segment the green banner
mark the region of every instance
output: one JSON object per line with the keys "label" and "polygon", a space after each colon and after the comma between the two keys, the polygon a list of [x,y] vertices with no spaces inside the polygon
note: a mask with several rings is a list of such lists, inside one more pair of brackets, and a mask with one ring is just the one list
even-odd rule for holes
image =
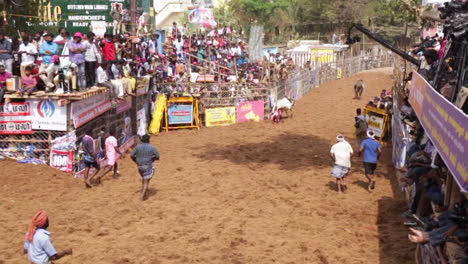
{"label": "green banner", "polygon": [[38,15],[44,23],[53,24],[58,26],[67,28],[68,31],[72,33],[79,31],[84,32],[100,30],[100,31],[104,30],[111,31],[112,29],[114,20],[111,15],[112,8],[117,8],[120,12],[122,16],[128,9],[128,0],[82,0],[78,1],[74,0],[39,0],[41,3]]}

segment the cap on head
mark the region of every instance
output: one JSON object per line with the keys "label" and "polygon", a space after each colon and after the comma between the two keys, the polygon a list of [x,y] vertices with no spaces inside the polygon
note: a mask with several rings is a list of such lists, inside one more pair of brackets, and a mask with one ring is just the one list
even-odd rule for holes
{"label": "cap on head", "polygon": [[345,137],[343,135],[339,134],[338,136],[337,134],[336,141],[339,142],[344,142],[345,141]]}
{"label": "cap on head", "polygon": [[375,135],[374,131],[370,130],[368,130],[367,133],[368,138],[370,138],[375,139]]}
{"label": "cap on head", "polygon": [[58,55],[53,55],[51,61],[53,63],[59,60],[60,58],[60,56]]}
{"label": "cap on head", "polygon": [[74,35],[74,37],[76,37],[83,38],[83,34],[80,32],[76,32]]}

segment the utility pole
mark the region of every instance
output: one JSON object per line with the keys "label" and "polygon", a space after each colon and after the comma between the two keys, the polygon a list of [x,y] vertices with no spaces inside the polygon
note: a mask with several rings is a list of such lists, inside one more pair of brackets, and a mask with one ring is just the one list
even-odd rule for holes
{"label": "utility pole", "polygon": [[130,0],[130,14],[131,20],[130,27],[130,31],[132,35],[136,35],[136,19],[137,5],[137,1],[139,0]]}

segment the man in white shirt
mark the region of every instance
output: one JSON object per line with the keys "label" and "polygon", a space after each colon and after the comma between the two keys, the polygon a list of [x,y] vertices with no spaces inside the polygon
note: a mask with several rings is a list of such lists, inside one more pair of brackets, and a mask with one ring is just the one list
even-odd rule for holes
{"label": "man in white shirt", "polygon": [[349,172],[351,167],[351,157],[353,154],[353,150],[351,146],[345,139],[343,135],[338,135],[336,138],[337,143],[333,145],[330,152],[330,156],[334,162],[334,165],[332,170],[331,175],[336,178],[337,189],[339,193],[346,190],[347,188],[346,184],[345,179]]}
{"label": "man in white shirt", "polygon": [[101,62],[101,55],[97,45],[94,40],[95,36],[94,32],[87,32],[86,39],[82,41],[82,42],[86,49],[85,56],[85,67],[86,83],[86,87],[89,88],[96,84],[96,64]]}
{"label": "man in white shirt", "polygon": [[38,53],[37,49],[34,44],[30,43],[29,38],[25,37],[22,44],[20,44],[18,52],[21,54],[21,65],[20,69],[22,78],[24,75],[25,77],[25,67],[34,64],[36,57]]}
{"label": "man in white shirt", "polygon": [[178,57],[182,57],[184,42],[181,38],[180,34],[175,41],[173,43],[176,49],[176,52]]}

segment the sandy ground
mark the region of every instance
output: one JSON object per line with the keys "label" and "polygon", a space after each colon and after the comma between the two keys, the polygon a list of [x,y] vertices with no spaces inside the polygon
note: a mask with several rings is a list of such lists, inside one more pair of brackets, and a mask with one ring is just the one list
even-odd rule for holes
{"label": "sandy ground", "polygon": [[[52,238],[58,249],[73,248],[75,254],[57,262],[70,264],[123,263],[329,263],[369,263],[396,264],[413,263],[413,247],[406,238],[407,231],[401,224],[400,214],[405,210],[405,203],[393,177],[389,147],[378,169],[377,189],[374,193],[368,193],[360,159],[354,158],[348,193],[337,195],[330,173],[332,162],[327,155],[337,133],[343,133],[355,144],[352,134],[354,110],[383,89],[391,89],[392,81],[387,71],[377,71],[326,84],[310,93],[296,105],[294,117],[280,124],[273,124],[269,121],[218,128],[164,133],[152,139],[162,155],[148,201],[139,202],[140,181],[135,166],[127,156],[121,165],[122,177],[115,179],[107,178],[101,187],[86,189],[80,181],[45,166],[20,165],[12,161],[0,161],[0,263],[27,263],[27,257],[22,254],[22,244],[29,221],[36,210],[43,209],[50,213]],[[353,100],[352,85],[361,77],[367,85],[363,100]]]}

